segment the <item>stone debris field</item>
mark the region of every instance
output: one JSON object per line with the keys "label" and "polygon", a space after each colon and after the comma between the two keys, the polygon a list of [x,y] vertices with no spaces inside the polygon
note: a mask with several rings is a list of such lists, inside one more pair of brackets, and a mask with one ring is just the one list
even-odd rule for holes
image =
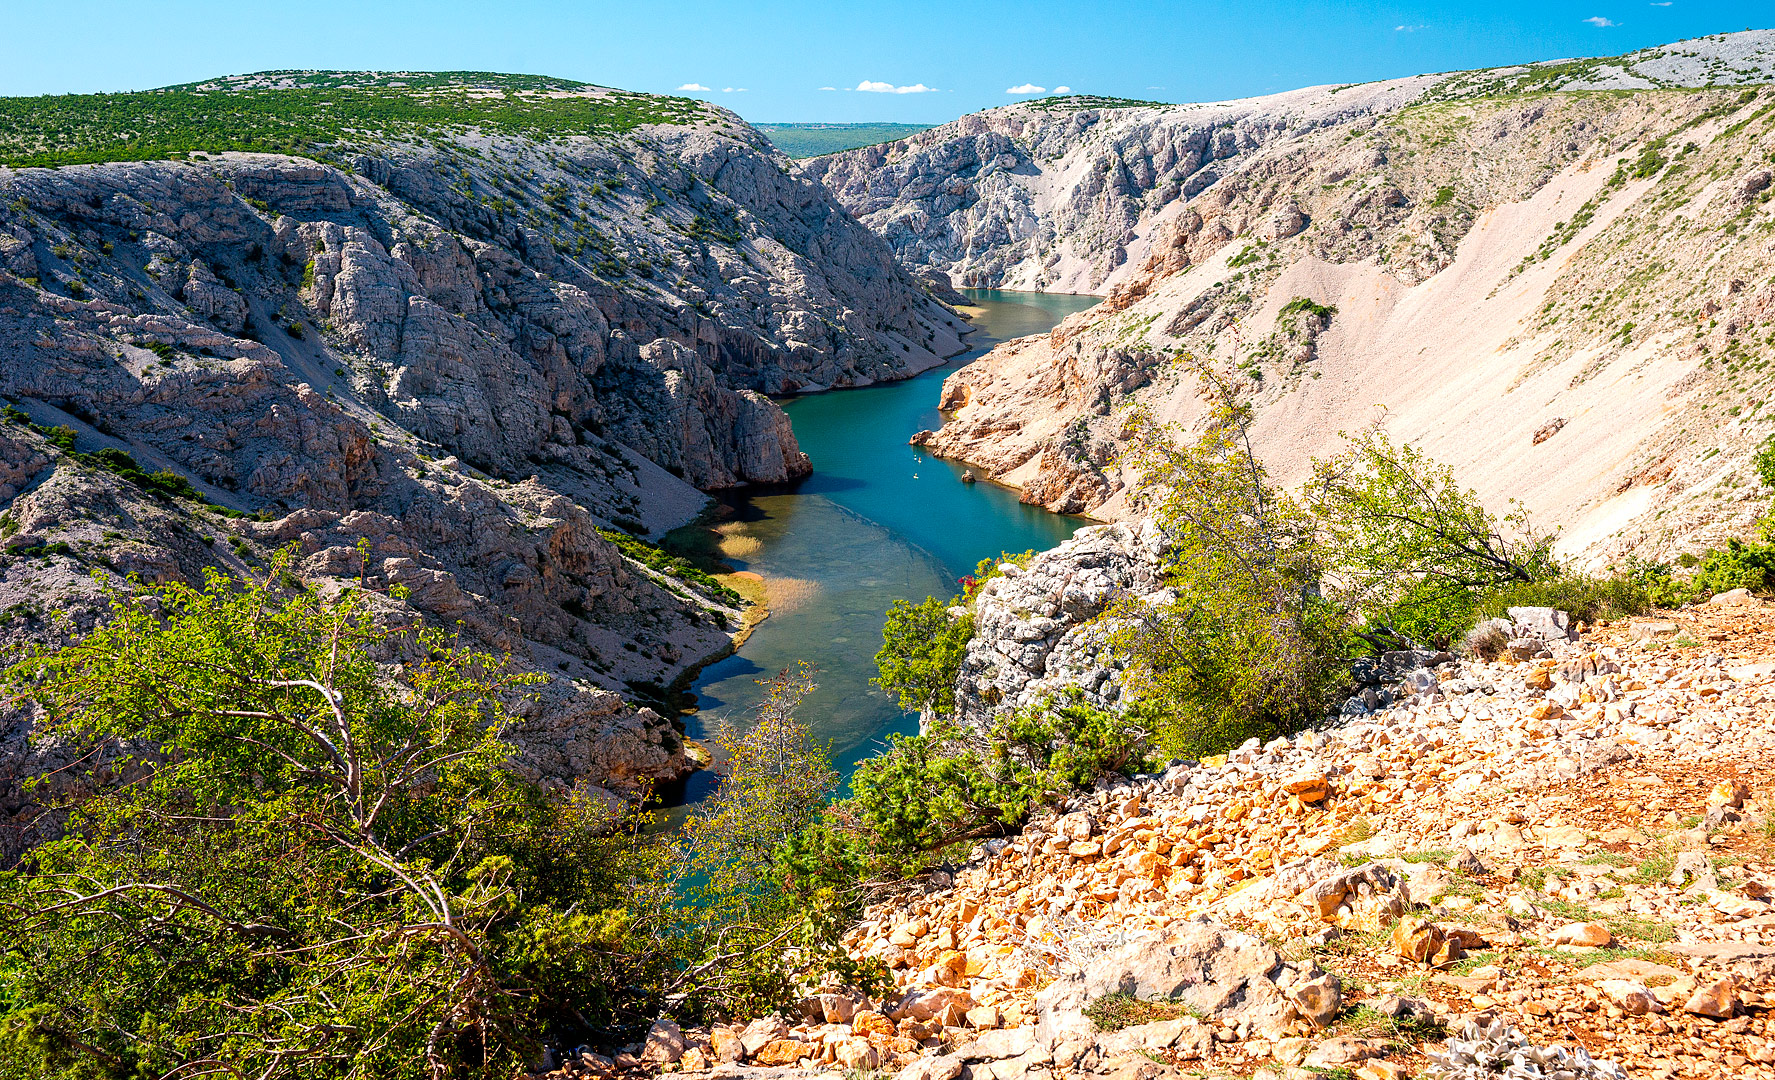
{"label": "stone debris field", "polygon": [[1428,653],[1388,655],[1357,676],[1374,681],[1328,727],[1114,784],[1077,798],[1015,835],[981,845],[967,864],[869,906],[846,945],[891,967],[899,989],[883,1001],[832,988],[805,998],[798,1014],[691,1032],[664,1021],[613,1060],[582,1049],[561,1071],[579,1076],[644,1071],[770,1076],[827,1072],[917,1080],[1033,1080],[1092,1075],[1148,1080],[1178,1075],[1385,1080],[1422,1076],[1775,1078],[1775,818],[1775,608],[1741,592],[1673,613],[1591,628],[1567,627],[1562,613],[1519,608],[1494,637],[1495,662]]}

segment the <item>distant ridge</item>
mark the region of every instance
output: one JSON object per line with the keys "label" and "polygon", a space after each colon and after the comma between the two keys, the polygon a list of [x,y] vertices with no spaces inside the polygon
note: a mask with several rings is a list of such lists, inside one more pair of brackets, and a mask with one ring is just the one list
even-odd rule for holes
{"label": "distant ridge", "polygon": [[802,159],[899,140],[928,129],[936,125],[889,123],[759,123],[752,126],[766,134],[770,141],[791,158]]}

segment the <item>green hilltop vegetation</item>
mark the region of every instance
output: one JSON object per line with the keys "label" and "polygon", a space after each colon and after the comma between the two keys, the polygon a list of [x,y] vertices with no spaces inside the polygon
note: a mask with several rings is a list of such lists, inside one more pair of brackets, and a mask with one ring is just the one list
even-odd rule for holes
{"label": "green hilltop vegetation", "polygon": [[894,123],[760,123],[752,125],[766,135],[774,145],[791,158],[804,159],[899,140],[928,129],[934,125]]}
{"label": "green hilltop vegetation", "polygon": [[643,94],[539,76],[467,72],[415,73],[267,72],[137,92],[0,98],[0,164],[23,167],[169,158],[199,152],[250,151],[313,155],[354,137],[434,137],[465,130],[541,139],[620,134],[648,124],[688,125],[712,115],[709,105],[691,99]]}
{"label": "green hilltop vegetation", "polygon": [[1086,94],[1072,94],[1037,99],[1027,102],[1030,107],[1049,112],[1068,112],[1092,109],[1113,109],[1155,107],[1166,107],[1169,103],[1164,102]]}

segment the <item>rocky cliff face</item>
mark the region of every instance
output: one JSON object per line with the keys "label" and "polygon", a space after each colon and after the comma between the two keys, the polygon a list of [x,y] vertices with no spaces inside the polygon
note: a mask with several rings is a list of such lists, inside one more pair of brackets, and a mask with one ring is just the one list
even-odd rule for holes
{"label": "rocky cliff face", "polygon": [[[329,162],[259,153],[192,153],[187,160],[0,169],[0,394],[13,410],[0,442],[0,603],[9,640],[54,640],[103,616],[91,569],[197,581],[206,565],[244,573],[291,544],[305,578],[350,580],[387,593],[388,617],[440,621],[555,677],[516,738],[521,765],[542,781],[622,787],[687,771],[683,745],[663,717],[628,705],[727,645],[736,614],[721,596],[627,560],[599,529],[659,533],[693,517],[707,501],[699,490],[798,477],[810,468],[772,394],[906,377],[959,350],[959,320],[899,268],[883,244],[732,115],[709,108],[683,122],[547,140],[463,128],[340,135]],[[106,449],[186,479],[214,507],[129,482],[93,454]],[[5,774],[15,780],[47,763],[22,749],[30,718],[9,720]],[[9,780],[0,802],[21,828],[33,805]]]}
{"label": "rocky cliff face", "polygon": [[974,603],[975,630],[956,680],[956,721],[984,729],[995,716],[1027,706],[1036,707],[1076,689],[1093,705],[1113,708],[1120,698],[1119,662],[1104,645],[1105,624],[1099,619],[1117,600],[1134,599],[1154,604],[1166,603],[1161,578],[1162,538],[1150,520],[1086,528],[1053,549],[1038,554],[1024,566],[1006,564],[981,589]]}
{"label": "rocky cliff face", "polygon": [[1313,90],[1214,105],[1071,110],[1063,100],[990,111],[891,145],[835,155],[806,165],[913,265],[969,284],[1100,292],[1107,300],[1043,336],[1007,343],[946,381],[942,403],[952,419],[920,440],[937,453],[973,462],[1051,510],[1128,517],[1128,478],[1117,469],[1121,408],[1134,399],[1187,428],[1203,416],[1202,373],[1207,368],[1259,408],[1255,445],[1277,478],[1292,483],[1342,445],[1338,433],[1376,422],[1448,463],[1493,506],[1519,497],[1543,524],[1563,527],[1566,553],[1599,562],[1631,553],[1666,556],[1746,532],[1764,500],[1747,457],[1773,423],[1764,414],[1775,310],[1771,154],[1775,149],[1775,32],[1757,31],[1686,42],[1619,57]]}

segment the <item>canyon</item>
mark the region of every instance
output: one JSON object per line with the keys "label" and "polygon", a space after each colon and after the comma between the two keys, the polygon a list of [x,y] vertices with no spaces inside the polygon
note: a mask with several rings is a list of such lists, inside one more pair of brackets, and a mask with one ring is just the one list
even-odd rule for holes
{"label": "canyon", "polygon": [[1444,462],[1494,507],[1519,500],[1542,526],[1562,529],[1561,552],[1578,564],[1601,566],[1635,556],[1669,558],[1750,532],[1760,504],[1747,459],[1768,426],[1770,330],[1775,314],[1770,113],[1775,31],[1751,31],[1687,41],[1617,57],[1313,88],[1233,102],[1168,106],[1085,98],[1048,99],[989,110],[898,141],[800,163],[885,240],[908,267],[965,285],[1098,292],[1106,302],[1045,335],[1008,343],[949,377],[942,393],[947,423],[918,437],[930,451],[976,466],[1048,509],[1118,521],[1138,515],[1120,459],[1125,409],[1136,404],[1187,431],[1204,420],[1214,384],[1258,410],[1253,440],[1272,475],[1290,485],[1343,446],[1340,434],[1376,425]]}
{"label": "canyon", "polygon": [[[624,554],[629,533],[656,538],[702,513],[709,490],[802,477],[811,469],[773,395],[904,378],[959,352],[966,323],[894,262],[886,247],[737,117],[711,106],[681,102],[652,122],[594,135],[502,131],[493,121],[423,129],[391,122],[356,125],[307,157],[220,149],[163,160],[0,168],[0,394],[8,404],[0,597],[7,643],[65,642],[103,617],[111,592],[94,571],[155,582],[264,571],[281,549],[304,580],[367,590],[385,620],[443,624],[549,679],[513,737],[524,773],[553,787],[621,793],[682,776],[694,766],[660,703],[673,680],[727,650],[740,621],[738,596]],[[55,746],[26,745],[33,719],[17,711],[6,719],[3,794],[9,852],[28,842],[37,804],[21,781],[65,764]],[[636,97],[565,82],[537,90],[506,76],[471,76],[433,90],[476,117],[477,92],[619,111]],[[374,93],[391,79],[350,73],[280,73],[205,83],[193,100],[353,85]],[[127,469],[183,477],[186,498],[129,479]]]}

